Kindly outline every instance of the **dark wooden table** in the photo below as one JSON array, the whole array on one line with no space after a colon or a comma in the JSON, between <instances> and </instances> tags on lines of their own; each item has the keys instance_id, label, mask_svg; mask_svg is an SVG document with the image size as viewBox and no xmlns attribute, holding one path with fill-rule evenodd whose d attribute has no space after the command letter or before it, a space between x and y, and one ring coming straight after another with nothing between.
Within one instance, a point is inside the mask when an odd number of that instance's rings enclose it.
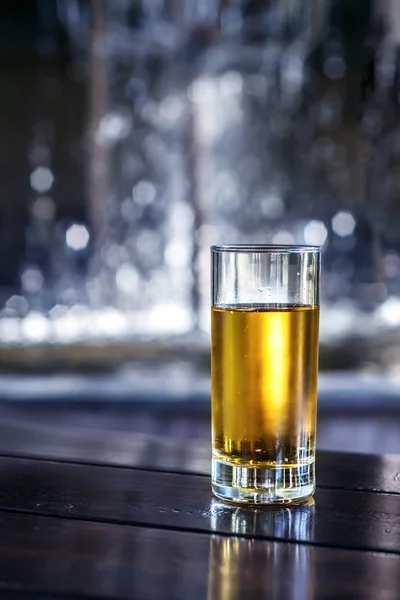
<instances>
[{"instance_id":1,"label":"dark wooden table","mask_svg":"<svg viewBox=\"0 0 400 600\"><path fill-rule=\"evenodd\" d=\"M317 465L318 487L313 503L292 509L256 510L224 505L213 498L210 491L209 456L194 440L189 444L177 439L137 432L132 434L131 445L114 452L105 439L103 449L95 452L82 435L45 443L38 434L26 428L16 444L15 435L7 437L7 419L0 422L0 598L24 599L77 598L101 598L238 600L244 598L270 598L275 600L364 599L400 599L400 456L372 456L319 452Z\"/></svg>"}]
</instances>

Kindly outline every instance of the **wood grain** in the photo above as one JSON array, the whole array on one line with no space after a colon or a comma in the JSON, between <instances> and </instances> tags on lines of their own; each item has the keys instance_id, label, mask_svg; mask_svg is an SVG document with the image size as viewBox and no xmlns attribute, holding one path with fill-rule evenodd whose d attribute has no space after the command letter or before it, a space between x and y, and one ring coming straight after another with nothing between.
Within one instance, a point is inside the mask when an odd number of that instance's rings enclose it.
<instances>
[{"instance_id":1,"label":"wood grain","mask_svg":"<svg viewBox=\"0 0 400 600\"><path fill-rule=\"evenodd\" d=\"M377 555L352 551L214 535L208 535L75 521L44 517L2 513L0 517L0 588L7 598L38 598L47 600L53 597L106 598L174 599L208 600L252 598L269 598L275 600L320 600L338 598L373 600L397 600L400 587L400 558L392 555Z\"/></svg>"},{"instance_id":2,"label":"wood grain","mask_svg":"<svg viewBox=\"0 0 400 600\"><path fill-rule=\"evenodd\" d=\"M118 467L139 470L184 474L193 474L210 478L211 460L210 447L207 452L190 453L189 445L160 438L137 435L132 438L132 447L137 449L130 455L125 454L117 455L111 453L106 456L97 456L89 452L83 452L77 457L69 459L64 456L58 458L57 453L39 454L14 453L0 454L0 458L33 458L39 461L86 465ZM368 455L322 451L318 451L316 463L317 477L317 486L321 488L334 488L348 490L400 494L400 456L394 455Z\"/></svg>"},{"instance_id":3,"label":"wood grain","mask_svg":"<svg viewBox=\"0 0 400 600\"><path fill-rule=\"evenodd\" d=\"M385 492L395 494L400 494L400 455L367 455L347 453L327 452L322 451L317 453L316 467L317 471L317 484L321 486L352 490L361 490L373 492Z\"/></svg>"},{"instance_id":4,"label":"wood grain","mask_svg":"<svg viewBox=\"0 0 400 600\"><path fill-rule=\"evenodd\" d=\"M102 421L102 410L92 415L83 409L75 408L71 415L66 409L59 416L55 407L45 409L38 407L34 410L18 411L0 407L0 455L33 457L86 464L98 464L159 470L174 472L203 474L209 478L211 445L209 438L209 421L202 425L207 431L193 430L188 440L178 434L188 420L198 422L201 411L196 404L190 410L185 408L186 422L182 415L182 408L168 406L155 409L159 418L153 420L144 406L125 411L122 416L118 410L114 416L107 410ZM400 455L373 455L317 451L317 484L321 487L334 487L344 489L400 493ZM101 421L103 430L92 427L93 419ZM162 433L159 420L163 422Z\"/></svg>"},{"instance_id":5,"label":"wood grain","mask_svg":"<svg viewBox=\"0 0 400 600\"><path fill-rule=\"evenodd\" d=\"M14 511L104 522L141 525L199 532L212 532L260 538L299 541L315 544L385 552L400 553L400 504L398 495L381 494L322 488L317 490L315 504L292 509L256 510L221 504L212 498L209 477L106 467L68 464L31 460L1 458L0 463L0 510Z\"/></svg>"}]
</instances>

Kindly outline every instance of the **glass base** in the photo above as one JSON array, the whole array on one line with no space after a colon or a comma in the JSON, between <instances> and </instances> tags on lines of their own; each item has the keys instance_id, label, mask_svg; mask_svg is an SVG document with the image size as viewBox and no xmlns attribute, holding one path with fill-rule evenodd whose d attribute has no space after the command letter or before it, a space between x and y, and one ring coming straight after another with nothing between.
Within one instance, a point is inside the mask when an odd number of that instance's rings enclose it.
<instances>
[{"instance_id":1,"label":"glass base","mask_svg":"<svg viewBox=\"0 0 400 600\"><path fill-rule=\"evenodd\" d=\"M218 498L232 502L242 504L272 505L295 504L304 502L314 494L315 488L315 475L314 462L293 467L282 466L272 467L257 467L236 465L213 458L212 465L212 491Z\"/></svg>"}]
</instances>

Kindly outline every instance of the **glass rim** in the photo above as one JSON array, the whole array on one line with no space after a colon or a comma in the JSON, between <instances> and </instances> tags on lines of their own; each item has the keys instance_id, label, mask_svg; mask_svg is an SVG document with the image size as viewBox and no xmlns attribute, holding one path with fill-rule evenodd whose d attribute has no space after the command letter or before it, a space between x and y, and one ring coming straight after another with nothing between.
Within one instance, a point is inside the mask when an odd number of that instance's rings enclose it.
<instances>
[{"instance_id":1,"label":"glass rim","mask_svg":"<svg viewBox=\"0 0 400 600\"><path fill-rule=\"evenodd\" d=\"M222 244L220 245L212 245L210 248L211 252L216 253L289 253L293 254L308 253L321 253L321 246L294 244L287 245L281 244Z\"/></svg>"}]
</instances>

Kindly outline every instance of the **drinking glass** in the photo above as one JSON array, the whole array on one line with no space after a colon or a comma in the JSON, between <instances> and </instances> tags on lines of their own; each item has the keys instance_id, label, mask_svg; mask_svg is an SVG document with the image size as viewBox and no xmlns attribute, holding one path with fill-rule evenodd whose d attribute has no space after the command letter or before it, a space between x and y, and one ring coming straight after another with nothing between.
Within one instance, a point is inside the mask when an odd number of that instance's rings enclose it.
<instances>
[{"instance_id":1,"label":"drinking glass","mask_svg":"<svg viewBox=\"0 0 400 600\"><path fill-rule=\"evenodd\" d=\"M212 289L212 353L211 368L212 390L212 488L215 495L223 499L241 503L280 504L301 502L313 495L315 488L315 450L318 360L320 248L312 246L224 245L211 247Z\"/></svg>"}]
</instances>

